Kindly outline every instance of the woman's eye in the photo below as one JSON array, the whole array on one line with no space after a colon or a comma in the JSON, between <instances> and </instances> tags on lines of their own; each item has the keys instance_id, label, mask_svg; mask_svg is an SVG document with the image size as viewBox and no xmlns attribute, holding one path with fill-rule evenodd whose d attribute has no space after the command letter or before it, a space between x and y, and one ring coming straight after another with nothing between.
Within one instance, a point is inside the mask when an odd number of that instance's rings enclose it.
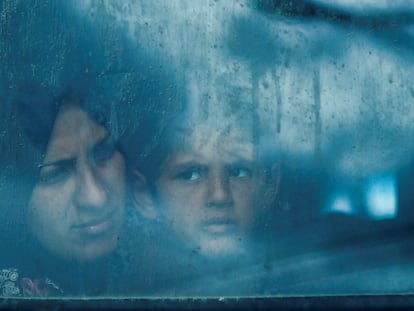
<instances>
[{"instance_id":1,"label":"woman's eye","mask_svg":"<svg viewBox=\"0 0 414 311\"><path fill-rule=\"evenodd\" d=\"M51 169L44 172L40 172L39 179L39 183L47 185L56 184L65 180L70 174L70 169L67 167L61 167L57 168Z\"/></svg>"},{"instance_id":2,"label":"woman's eye","mask_svg":"<svg viewBox=\"0 0 414 311\"><path fill-rule=\"evenodd\" d=\"M201 177L201 173L197 170L187 170L177 175L177 179L180 179L188 181L193 181L197 180Z\"/></svg>"},{"instance_id":3,"label":"woman's eye","mask_svg":"<svg viewBox=\"0 0 414 311\"><path fill-rule=\"evenodd\" d=\"M232 177L242 178L246 177L250 177L252 176L252 172L250 169L239 167L234 167L229 170L229 175Z\"/></svg>"},{"instance_id":4,"label":"woman's eye","mask_svg":"<svg viewBox=\"0 0 414 311\"><path fill-rule=\"evenodd\" d=\"M92 158L92 163L97 165L101 165L106 164L106 162L110 160L114 156L116 149L114 144L105 144L93 151Z\"/></svg>"}]
</instances>

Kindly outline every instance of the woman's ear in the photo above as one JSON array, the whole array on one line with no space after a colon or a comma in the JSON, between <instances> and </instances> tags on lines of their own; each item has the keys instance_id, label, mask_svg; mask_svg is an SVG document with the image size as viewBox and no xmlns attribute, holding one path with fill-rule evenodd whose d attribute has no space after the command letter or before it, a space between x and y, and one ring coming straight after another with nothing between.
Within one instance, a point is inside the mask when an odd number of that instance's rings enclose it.
<instances>
[{"instance_id":1,"label":"woman's ear","mask_svg":"<svg viewBox=\"0 0 414 311\"><path fill-rule=\"evenodd\" d=\"M149 220L156 220L159 216L154 199L150 190L148 182L144 175L136 169L134 169L131 175L131 193L132 191L133 204L135 208L141 215L143 217Z\"/></svg>"}]
</instances>

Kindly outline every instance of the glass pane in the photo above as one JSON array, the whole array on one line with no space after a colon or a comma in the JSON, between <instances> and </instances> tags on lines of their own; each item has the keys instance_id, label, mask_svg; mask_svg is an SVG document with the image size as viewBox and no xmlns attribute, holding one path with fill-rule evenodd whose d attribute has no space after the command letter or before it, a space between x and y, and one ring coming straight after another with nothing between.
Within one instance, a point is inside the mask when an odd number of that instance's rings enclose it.
<instances>
[{"instance_id":1,"label":"glass pane","mask_svg":"<svg viewBox=\"0 0 414 311\"><path fill-rule=\"evenodd\" d=\"M4 0L0 2L0 145L0 172L1 224L0 295L4 297L158 297L261 297L322 295L410 294L414 285L412 229L414 222L412 184L414 173L414 62L414 5L408 1L243 0L101 1Z\"/></svg>"}]
</instances>

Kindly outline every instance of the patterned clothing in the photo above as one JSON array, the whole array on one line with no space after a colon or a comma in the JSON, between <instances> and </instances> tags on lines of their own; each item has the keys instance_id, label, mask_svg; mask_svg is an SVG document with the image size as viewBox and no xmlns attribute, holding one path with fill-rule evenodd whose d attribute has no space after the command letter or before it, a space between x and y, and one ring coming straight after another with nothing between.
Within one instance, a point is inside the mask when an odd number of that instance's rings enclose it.
<instances>
[{"instance_id":1,"label":"patterned clothing","mask_svg":"<svg viewBox=\"0 0 414 311\"><path fill-rule=\"evenodd\" d=\"M22 277L19 272L17 268L9 268L5 269L0 269L0 295L4 297L42 297L59 296L63 295L63 291L51 280L48 278L43 279L39 278L34 278Z\"/></svg>"}]
</instances>

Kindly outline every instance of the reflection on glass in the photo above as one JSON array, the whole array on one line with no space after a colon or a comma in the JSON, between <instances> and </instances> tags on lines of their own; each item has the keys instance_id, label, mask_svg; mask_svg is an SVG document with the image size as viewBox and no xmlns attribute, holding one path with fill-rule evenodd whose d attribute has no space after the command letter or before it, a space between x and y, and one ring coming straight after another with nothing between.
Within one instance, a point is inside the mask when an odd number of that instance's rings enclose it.
<instances>
[{"instance_id":1,"label":"reflection on glass","mask_svg":"<svg viewBox=\"0 0 414 311\"><path fill-rule=\"evenodd\" d=\"M380 219L395 218L398 212L397 207L398 206L396 184L396 178L391 174L389 175L381 176L377 176L372 178L366 182L365 191L365 197L368 213L372 218L376 219Z\"/></svg>"}]
</instances>

